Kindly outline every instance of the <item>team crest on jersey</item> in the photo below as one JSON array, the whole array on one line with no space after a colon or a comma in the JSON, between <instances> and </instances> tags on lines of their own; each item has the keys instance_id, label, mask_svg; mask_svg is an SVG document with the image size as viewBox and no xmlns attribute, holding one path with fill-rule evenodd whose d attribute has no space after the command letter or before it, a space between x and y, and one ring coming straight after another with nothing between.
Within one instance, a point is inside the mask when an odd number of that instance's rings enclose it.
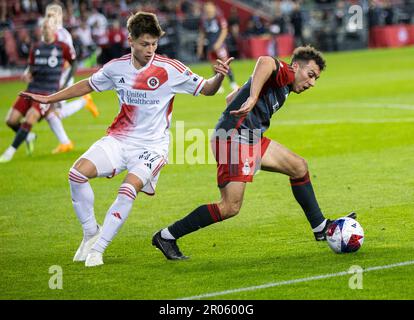
<instances>
[{"instance_id":1,"label":"team crest on jersey","mask_svg":"<svg viewBox=\"0 0 414 320\"><path fill-rule=\"evenodd\" d=\"M49 66L49 67L53 68L57 66L58 64L58 58L54 55L53 55L48 58L48 62L47 62Z\"/></svg>"},{"instance_id":2,"label":"team crest on jersey","mask_svg":"<svg viewBox=\"0 0 414 320\"><path fill-rule=\"evenodd\" d=\"M161 86L168 80L168 73L164 68L152 65L142 72L138 73L138 74L134 81L133 89L144 90L150 90L150 91L158 89Z\"/></svg>"},{"instance_id":3,"label":"team crest on jersey","mask_svg":"<svg viewBox=\"0 0 414 320\"><path fill-rule=\"evenodd\" d=\"M148 78L147 83L148 87L152 89L155 89L159 87L160 83L159 79L157 77L153 76L153 77Z\"/></svg>"}]
</instances>

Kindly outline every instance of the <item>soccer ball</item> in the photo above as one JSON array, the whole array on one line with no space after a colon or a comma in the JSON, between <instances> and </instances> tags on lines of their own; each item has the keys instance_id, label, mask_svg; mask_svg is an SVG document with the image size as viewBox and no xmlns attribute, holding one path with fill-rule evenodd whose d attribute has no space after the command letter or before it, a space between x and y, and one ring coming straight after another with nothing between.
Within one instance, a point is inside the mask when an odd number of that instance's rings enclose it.
<instances>
[{"instance_id":1,"label":"soccer ball","mask_svg":"<svg viewBox=\"0 0 414 320\"><path fill-rule=\"evenodd\" d=\"M364 233L363 229L359 223L354 219L348 217L344 217L336 220L332 222L327 231L327 241L330 248L336 253L348 253L357 251L362 246L364 239Z\"/></svg>"}]
</instances>

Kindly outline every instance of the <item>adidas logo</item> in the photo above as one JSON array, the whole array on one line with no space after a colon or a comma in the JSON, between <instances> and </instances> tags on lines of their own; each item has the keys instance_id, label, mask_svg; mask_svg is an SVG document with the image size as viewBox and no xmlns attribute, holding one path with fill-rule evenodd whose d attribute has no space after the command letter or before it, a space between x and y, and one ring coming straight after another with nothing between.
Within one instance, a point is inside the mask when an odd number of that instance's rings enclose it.
<instances>
[{"instance_id":1,"label":"adidas logo","mask_svg":"<svg viewBox=\"0 0 414 320\"><path fill-rule=\"evenodd\" d=\"M119 80L118 84L119 83L125 83L125 81L123 77Z\"/></svg>"}]
</instances>

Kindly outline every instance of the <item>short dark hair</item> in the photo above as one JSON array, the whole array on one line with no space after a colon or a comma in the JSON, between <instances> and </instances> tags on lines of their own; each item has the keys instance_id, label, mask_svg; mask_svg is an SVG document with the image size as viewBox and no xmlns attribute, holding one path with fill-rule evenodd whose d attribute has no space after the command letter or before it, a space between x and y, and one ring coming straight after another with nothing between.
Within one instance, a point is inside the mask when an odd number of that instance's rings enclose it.
<instances>
[{"instance_id":1,"label":"short dark hair","mask_svg":"<svg viewBox=\"0 0 414 320\"><path fill-rule=\"evenodd\" d=\"M322 71L326 68L326 62L321 52L309 45L305 46L297 47L294 51L292 57L292 62L298 61L305 61L307 62L311 60L314 60L317 65L319 66L321 72Z\"/></svg>"},{"instance_id":2,"label":"short dark hair","mask_svg":"<svg viewBox=\"0 0 414 320\"><path fill-rule=\"evenodd\" d=\"M130 35L133 39L137 39L143 34L149 34L155 37L161 37L164 33L161 27L155 14L146 12L138 12L130 16L127 22L127 28Z\"/></svg>"}]
</instances>

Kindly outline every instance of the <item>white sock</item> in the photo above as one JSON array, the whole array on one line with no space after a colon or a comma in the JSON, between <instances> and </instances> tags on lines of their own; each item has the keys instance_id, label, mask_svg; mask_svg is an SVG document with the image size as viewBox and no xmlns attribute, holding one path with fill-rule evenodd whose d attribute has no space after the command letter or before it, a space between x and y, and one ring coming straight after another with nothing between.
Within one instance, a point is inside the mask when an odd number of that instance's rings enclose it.
<instances>
[{"instance_id":1,"label":"white sock","mask_svg":"<svg viewBox=\"0 0 414 320\"><path fill-rule=\"evenodd\" d=\"M86 100L82 98L80 98L67 103L66 101L62 103L61 108L59 112L61 120L62 119L68 117L82 109L86 104Z\"/></svg>"},{"instance_id":2,"label":"white sock","mask_svg":"<svg viewBox=\"0 0 414 320\"><path fill-rule=\"evenodd\" d=\"M54 112L50 112L46 117L46 119L51 129L58 139L61 144L66 144L70 142L70 141L63 127L63 125L61 120Z\"/></svg>"},{"instance_id":3,"label":"white sock","mask_svg":"<svg viewBox=\"0 0 414 320\"><path fill-rule=\"evenodd\" d=\"M161 233L161 237L164 239L170 240L174 240L176 238L169 232L168 228L163 228L165 229L162 229Z\"/></svg>"},{"instance_id":4,"label":"white sock","mask_svg":"<svg viewBox=\"0 0 414 320\"><path fill-rule=\"evenodd\" d=\"M119 189L117 198L109 209L106 215L100 236L93 246L92 250L103 253L107 247L116 235L123 224L126 220L132 207L134 201L136 197L136 190L132 185L127 183L123 183Z\"/></svg>"},{"instance_id":5,"label":"white sock","mask_svg":"<svg viewBox=\"0 0 414 320\"><path fill-rule=\"evenodd\" d=\"M94 213L94 194L87 177L82 174L74 168L71 168L69 172L69 181L72 199L72 203L76 214L82 226L85 240L87 240L97 233L97 224Z\"/></svg>"},{"instance_id":6,"label":"white sock","mask_svg":"<svg viewBox=\"0 0 414 320\"><path fill-rule=\"evenodd\" d=\"M326 224L327 220L326 218L321 224L311 230L313 230L313 232L319 232L323 230Z\"/></svg>"}]
</instances>

